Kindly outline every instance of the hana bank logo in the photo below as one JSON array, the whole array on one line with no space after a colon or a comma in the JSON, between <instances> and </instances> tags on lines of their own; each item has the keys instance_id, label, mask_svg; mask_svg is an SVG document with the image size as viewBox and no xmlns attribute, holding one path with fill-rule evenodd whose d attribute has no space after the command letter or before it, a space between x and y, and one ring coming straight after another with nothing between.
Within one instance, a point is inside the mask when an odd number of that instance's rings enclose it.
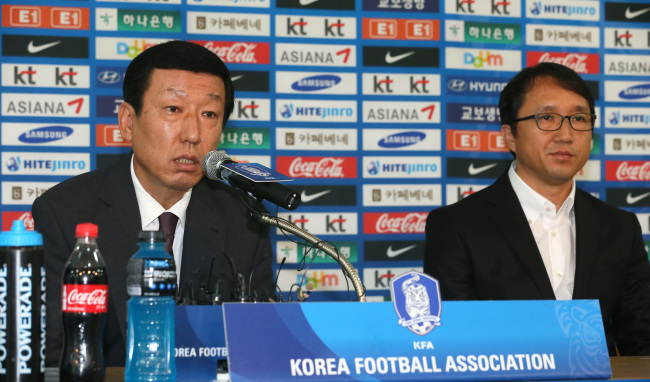
<instances>
[{"instance_id":1,"label":"hana bank logo","mask_svg":"<svg viewBox=\"0 0 650 382\"><path fill-rule=\"evenodd\" d=\"M422 336L427 334L432 331L435 327L440 325L441 303L440 290L438 280L419 272L411 271L392 278L390 282L390 291L395 310L399 318L398 325L405 327L414 333Z\"/></svg>"}]
</instances>

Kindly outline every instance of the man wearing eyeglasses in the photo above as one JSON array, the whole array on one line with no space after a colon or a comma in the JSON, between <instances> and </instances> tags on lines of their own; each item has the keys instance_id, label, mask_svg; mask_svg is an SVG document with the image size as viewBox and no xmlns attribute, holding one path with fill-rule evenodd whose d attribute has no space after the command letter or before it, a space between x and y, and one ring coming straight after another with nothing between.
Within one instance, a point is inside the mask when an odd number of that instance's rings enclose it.
<instances>
[{"instance_id":1,"label":"man wearing eyeglasses","mask_svg":"<svg viewBox=\"0 0 650 382\"><path fill-rule=\"evenodd\" d=\"M638 220L633 213L614 208L576 187L574 177L588 161L595 121L594 100L585 82L571 69L559 64L544 63L525 69L515 76L502 91L499 102L503 140L515 158L509 169L490 186L454 204L431 211L427 220L424 271L440 281L442 300L478 300L595 299L599 300L610 355L650 355L650 267Z\"/></svg>"}]
</instances>

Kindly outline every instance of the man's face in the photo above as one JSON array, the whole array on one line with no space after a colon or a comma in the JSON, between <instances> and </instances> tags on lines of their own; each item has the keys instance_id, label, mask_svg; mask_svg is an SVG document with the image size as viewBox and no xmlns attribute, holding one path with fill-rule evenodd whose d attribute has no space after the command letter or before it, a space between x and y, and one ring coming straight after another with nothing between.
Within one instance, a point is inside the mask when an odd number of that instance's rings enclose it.
<instances>
[{"instance_id":1,"label":"man's face","mask_svg":"<svg viewBox=\"0 0 650 382\"><path fill-rule=\"evenodd\" d=\"M127 102L121 105L118 116L120 130L124 138L131 141L134 154L134 168L136 175L143 186L154 198L160 202L177 198L199 182L203 175L201 162L206 153L217 148L222 130L225 100L225 87L222 79L212 74L175 70L154 69L151 75L149 87L143 95L141 113L136 116L132 107Z\"/></svg>"},{"instance_id":2,"label":"man's face","mask_svg":"<svg viewBox=\"0 0 650 382\"><path fill-rule=\"evenodd\" d=\"M592 131L577 131L571 128L566 118L558 131L543 131L538 128L534 119L517 122L516 129L517 137L513 136L509 125L502 125L502 132L507 145L516 155L516 170L519 176L530 186L538 192L556 186L566 186L572 183L573 176L583 168L588 159L591 146ZM517 119L542 112L553 112L566 116L576 113L590 113L589 105L586 99L579 95L562 88L553 80L541 78L535 81L534 85L529 92L525 95L523 104L518 112Z\"/></svg>"}]
</instances>

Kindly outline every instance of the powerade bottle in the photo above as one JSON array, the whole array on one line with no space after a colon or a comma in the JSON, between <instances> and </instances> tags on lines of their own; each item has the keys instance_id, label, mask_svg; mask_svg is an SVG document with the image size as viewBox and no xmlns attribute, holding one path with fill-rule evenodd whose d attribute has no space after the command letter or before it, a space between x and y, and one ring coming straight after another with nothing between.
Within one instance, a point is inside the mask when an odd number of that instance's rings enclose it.
<instances>
[{"instance_id":1,"label":"powerade bottle","mask_svg":"<svg viewBox=\"0 0 650 382\"><path fill-rule=\"evenodd\" d=\"M127 291L130 296L128 304L127 355L125 374L125 382L145 381L149 382L176 381L174 322L176 283L176 267L172 256L164 250L166 235L164 231L141 231L138 236L139 249L129 261L127 267Z\"/></svg>"}]
</instances>

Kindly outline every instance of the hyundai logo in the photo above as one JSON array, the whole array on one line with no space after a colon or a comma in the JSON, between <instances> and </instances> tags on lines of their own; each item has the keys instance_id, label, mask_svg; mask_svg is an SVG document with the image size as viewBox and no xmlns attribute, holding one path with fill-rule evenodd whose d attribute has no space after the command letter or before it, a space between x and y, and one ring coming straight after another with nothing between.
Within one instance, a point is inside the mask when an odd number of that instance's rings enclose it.
<instances>
[{"instance_id":1,"label":"hyundai logo","mask_svg":"<svg viewBox=\"0 0 650 382\"><path fill-rule=\"evenodd\" d=\"M101 82L107 84L113 84L117 83L122 80L122 76L120 73L110 70L106 70L101 72L97 75L97 79Z\"/></svg>"},{"instance_id":2,"label":"hyundai logo","mask_svg":"<svg viewBox=\"0 0 650 382\"><path fill-rule=\"evenodd\" d=\"M448 81L447 86L449 89L455 92L462 92L466 90L468 86L465 80L461 79L452 79Z\"/></svg>"}]
</instances>

